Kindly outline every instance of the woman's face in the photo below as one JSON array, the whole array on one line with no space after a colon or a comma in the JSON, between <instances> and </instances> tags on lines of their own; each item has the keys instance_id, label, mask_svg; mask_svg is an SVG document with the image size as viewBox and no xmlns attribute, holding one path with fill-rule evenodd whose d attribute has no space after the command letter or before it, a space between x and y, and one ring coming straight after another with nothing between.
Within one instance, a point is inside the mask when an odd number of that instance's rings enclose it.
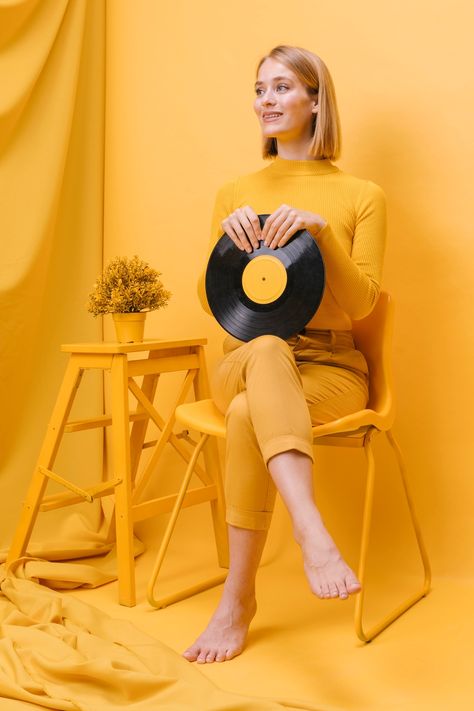
<instances>
[{"instance_id":1,"label":"woman's face","mask_svg":"<svg viewBox=\"0 0 474 711\"><path fill-rule=\"evenodd\" d=\"M315 114L314 110L318 99L309 95L305 86L289 68L272 58L268 58L262 64L259 70L255 87L256 97L254 103L254 109L259 120L264 139L274 137L284 142L304 138L312 138L312 119Z\"/></svg>"}]
</instances>

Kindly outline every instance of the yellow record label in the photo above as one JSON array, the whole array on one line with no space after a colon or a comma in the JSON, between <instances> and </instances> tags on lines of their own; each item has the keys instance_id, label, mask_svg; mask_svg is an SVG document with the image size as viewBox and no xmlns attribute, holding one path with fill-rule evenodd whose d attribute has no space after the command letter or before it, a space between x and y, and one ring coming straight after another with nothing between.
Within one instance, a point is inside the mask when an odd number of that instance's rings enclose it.
<instances>
[{"instance_id":1,"label":"yellow record label","mask_svg":"<svg viewBox=\"0 0 474 711\"><path fill-rule=\"evenodd\" d=\"M286 288L287 280L287 275L286 270L282 262L276 257L269 255L262 255L256 257L249 262L242 273L242 285L244 292L249 299L256 303L265 304L271 303L280 297Z\"/></svg>"}]
</instances>

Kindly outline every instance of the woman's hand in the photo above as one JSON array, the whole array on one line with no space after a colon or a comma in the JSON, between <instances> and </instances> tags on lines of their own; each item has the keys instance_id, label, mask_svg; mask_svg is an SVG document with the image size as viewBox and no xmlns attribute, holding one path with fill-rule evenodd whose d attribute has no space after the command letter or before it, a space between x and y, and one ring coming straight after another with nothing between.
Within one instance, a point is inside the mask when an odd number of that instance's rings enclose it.
<instances>
[{"instance_id":1,"label":"woman's hand","mask_svg":"<svg viewBox=\"0 0 474 711\"><path fill-rule=\"evenodd\" d=\"M261 231L259 219L254 210L249 206L245 206L241 208L238 208L222 221L221 225L226 234L229 236L239 249L243 251L252 252L253 248L258 248L259 244L259 240L263 239L261 235Z\"/></svg>"},{"instance_id":2,"label":"woman's hand","mask_svg":"<svg viewBox=\"0 0 474 711\"><path fill-rule=\"evenodd\" d=\"M310 232L314 237L326 226L327 222L320 215L288 206L289 205L283 204L267 218L263 228L261 237L264 241L265 245L273 249L284 246L297 231L304 229Z\"/></svg>"}]
</instances>

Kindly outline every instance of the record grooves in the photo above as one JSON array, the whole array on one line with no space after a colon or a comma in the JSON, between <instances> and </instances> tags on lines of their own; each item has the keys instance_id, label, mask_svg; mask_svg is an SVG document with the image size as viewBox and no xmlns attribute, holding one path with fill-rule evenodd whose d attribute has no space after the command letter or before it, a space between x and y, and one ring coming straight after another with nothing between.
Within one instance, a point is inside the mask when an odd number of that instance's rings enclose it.
<instances>
[{"instance_id":1,"label":"record grooves","mask_svg":"<svg viewBox=\"0 0 474 711\"><path fill-rule=\"evenodd\" d=\"M283 248L269 249L261 240L259 247L250 253L239 250L228 235L224 233L215 246L209 258L206 274L206 290L208 302L214 317L227 332L240 340L248 341L261 335L270 334L286 339L302 330L316 312L323 296L325 279L324 266L320 251L315 240L307 230L299 230ZM258 215L261 228L269 215Z\"/></svg>"}]
</instances>

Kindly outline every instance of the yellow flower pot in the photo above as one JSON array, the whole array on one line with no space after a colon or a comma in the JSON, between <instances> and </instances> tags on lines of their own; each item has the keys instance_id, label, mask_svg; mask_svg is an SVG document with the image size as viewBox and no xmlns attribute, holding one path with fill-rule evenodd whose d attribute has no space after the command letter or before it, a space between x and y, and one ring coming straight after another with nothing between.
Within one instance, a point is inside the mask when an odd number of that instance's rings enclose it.
<instances>
[{"instance_id":1,"label":"yellow flower pot","mask_svg":"<svg viewBox=\"0 0 474 711\"><path fill-rule=\"evenodd\" d=\"M124 343L139 342L143 342L146 312L133 312L129 313L112 313L116 331L117 339L118 343Z\"/></svg>"}]
</instances>

